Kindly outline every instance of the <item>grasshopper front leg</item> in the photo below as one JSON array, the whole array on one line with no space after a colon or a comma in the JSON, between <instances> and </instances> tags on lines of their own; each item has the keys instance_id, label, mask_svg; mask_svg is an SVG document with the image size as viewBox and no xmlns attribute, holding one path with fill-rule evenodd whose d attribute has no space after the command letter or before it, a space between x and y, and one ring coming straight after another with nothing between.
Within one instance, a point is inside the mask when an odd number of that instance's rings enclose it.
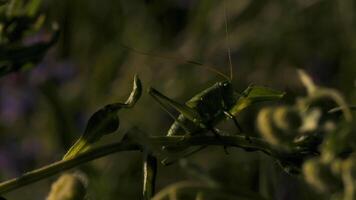
<instances>
[{"instance_id":1,"label":"grasshopper front leg","mask_svg":"<svg viewBox=\"0 0 356 200\"><path fill-rule=\"evenodd\" d=\"M243 132L243 130L241 126L238 122L235 116L233 116L230 112L226 111L224 111L224 114L229 118L233 120L234 124L239 131L239 132Z\"/></svg>"},{"instance_id":2,"label":"grasshopper front leg","mask_svg":"<svg viewBox=\"0 0 356 200\"><path fill-rule=\"evenodd\" d=\"M242 128L238 122L235 116L233 116L230 112L226 111L224 111L224 114L230 119L232 119L235 125L241 134L242 132L243 134L243 130ZM251 140L247 134L245 134L245 136L246 140L251 141Z\"/></svg>"}]
</instances>

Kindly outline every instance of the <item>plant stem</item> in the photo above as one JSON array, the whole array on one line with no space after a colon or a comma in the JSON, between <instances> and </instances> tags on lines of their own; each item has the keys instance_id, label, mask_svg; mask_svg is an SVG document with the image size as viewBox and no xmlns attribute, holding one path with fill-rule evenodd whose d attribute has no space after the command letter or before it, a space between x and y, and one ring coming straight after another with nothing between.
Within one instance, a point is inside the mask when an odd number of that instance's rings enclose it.
<instances>
[{"instance_id":1,"label":"plant stem","mask_svg":"<svg viewBox=\"0 0 356 200\"><path fill-rule=\"evenodd\" d=\"M228 146L240 148L244 149L248 151L260 151L266 154L271 156L275 156L279 155L279 151L265 141L261 139L253 137L249 137L248 141L245 136L234 136L219 136L219 138L212 136L168 136L170 137L164 136L154 136L150 137L150 143L155 145L166 146L172 145L179 146L196 146L207 145L214 146L212 145L223 146Z\"/></svg>"},{"instance_id":2,"label":"plant stem","mask_svg":"<svg viewBox=\"0 0 356 200\"><path fill-rule=\"evenodd\" d=\"M128 140L115 143L96 148L80 154L78 156L68 160L62 160L32 171L26 173L19 177L0 183L0 194L3 194L32 183L56 174L75 167L92 160L118 152L125 151L129 151L142 150L141 144L134 143ZM274 150L270 145L261 139L250 137L250 140L246 140L244 136L222 136L218 139L213 136L190 136L186 137L182 136L159 136L155 137L149 137L148 142L154 145L161 146L177 145L178 146L212 145L231 146L242 148L251 151L261 151L272 156L278 155L278 151Z\"/></svg>"},{"instance_id":3,"label":"plant stem","mask_svg":"<svg viewBox=\"0 0 356 200\"><path fill-rule=\"evenodd\" d=\"M58 173L72 168L92 160L111 154L116 152L125 151L139 150L140 146L135 144L123 143L115 143L101 147L100 147L91 151L85 152L72 159L68 160L63 160L56 162L35 170L28 172L19 177L0 183L0 194L6 193L32 183L48 177L54 175Z\"/></svg>"},{"instance_id":4,"label":"plant stem","mask_svg":"<svg viewBox=\"0 0 356 200\"><path fill-rule=\"evenodd\" d=\"M157 172L157 158L155 157L145 150L144 154L143 165L143 200L152 200L150 199L154 196L155 190L155 183Z\"/></svg>"}]
</instances>

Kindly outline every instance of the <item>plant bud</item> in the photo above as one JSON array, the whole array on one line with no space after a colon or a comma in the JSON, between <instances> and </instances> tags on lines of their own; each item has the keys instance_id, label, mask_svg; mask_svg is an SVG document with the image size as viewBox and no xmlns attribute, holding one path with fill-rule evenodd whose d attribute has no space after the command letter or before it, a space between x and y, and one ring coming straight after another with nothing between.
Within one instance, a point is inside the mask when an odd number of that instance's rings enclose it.
<instances>
[{"instance_id":1,"label":"plant bud","mask_svg":"<svg viewBox=\"0 0 356 200\"><path fill-rule=\"evenodd\" d=\"M277 126L273 116L274 116L275 110L272 108L263 108L258 115L257 121L257 125L260 132L263 137L271 144L280 146L287 145L287 146L292 143L295 136L296 136L296 132L294 131L289 131L283 130L278 127Z\"/></svg>"},{"instance_id":2,"label":"plant bud","mask_svg":"<svg viewBox=\"0 0 356 200\"><path fill-rule=\"evenodd\" d=\"M334 193L342 189L342 183L340 178L334 174L328 165L322 162L318 159L311 159L309 160L308 160L304 163L302 168L304 176L307 182L317 189L319 192Z\"/></svg>"},{"instance_id":3,"label":"plant bud","mask_svg":"<svg viewBox=\"0 0 356 200\"><path fill-rule=\"evenodd\" d=\"M309 109L302 114L303 124L301 128L300 127L300 131L305 133L308 132L313 132L318 129L318 128L320 125L320 118L322 114L321 110L318 108L312 108L310 109Z\"/></svg>"},{"instance_id":4,"label":"plant bud","mask_svg":"<svg viewBox=\"0 0 356 200\"><path fill-rule=\"evenodd\" d=\"M273 119L277 127L285 131L297 130L302 124L302 120L298 110L292 107L282 106L275 108L273 115Z\"/></svg>"},{"instance_id":5,"label":"plant bud","mask_svg":"<svg viewBox=\"0 0 356 200\"><path fill-rule=\"evenodd\" d=\"M82 178L72 174L63 174L57 181L52 184L50 193L49 194L46 200L84 200L86 192L84 181L81 179Z\"/></svg>"},{"instance_id":6,"label":"plant bud","mask_svg":"<svg viewBox=\"0 0 356 200\"><path fill-rule=\"evenodd\" d=\"M356 199L356 158L353 154L353 156L351 156L342 163L342 177L344 185L344 200L352 200Z\"/></svg>"},{"instance_id":7,"label":"plant bud","mask_svg":"<svg viewBox=\"0 0 356 200\"><path fill-rule=\"evenodd\" d=\"M258 128L263 137L270 143L276 145L280 142L274 133L274 131L271 126L272 122L271 116L272 114L272 109L270 108L265 108L261 110L258 115L257 122Z\"/></svg>"},{"instance_id":8,"label":"plant bud","mask_svg":"<svg viewBox=\"0 0 356 200\"><path fill-rule=\"evenodd\" d=\"M100 140L104 136L113 133L119 128L120 122L118 115L118 111L124 108L132 108L137 102L141 96L142 92L142 85L140 80L136 74L134 77L133 88L129 97L125 103L117 103L109 104L95 112L89 119L85 130L83 134L71 148L67 152L64 156L62 160L67 160L71 159L75 157L80 153L87 151L91 146L93 144Z\"/></svg>"}]
</instances>

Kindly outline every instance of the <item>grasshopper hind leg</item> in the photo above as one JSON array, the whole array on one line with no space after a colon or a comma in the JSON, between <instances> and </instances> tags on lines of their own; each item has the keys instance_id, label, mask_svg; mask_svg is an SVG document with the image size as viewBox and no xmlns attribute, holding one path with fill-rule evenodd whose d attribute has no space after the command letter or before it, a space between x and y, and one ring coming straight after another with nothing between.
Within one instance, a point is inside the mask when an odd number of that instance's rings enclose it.
<instances>
[{"instance_id":1,"label":"grasshopper hind leg","mask_svg":"<svg viewBox=\"0 0 356 200\"><path fill-rule=\"evenodd\" d=\"M163 165L170 165L174 163L178 160L184 158L186 158L203 149L207 147L207 145L203 145L196 148L189 148L189 147L183 150L181 151L184 151L176 155L172 155L168 157L163 159L161 162Z\"/></svg>"}]
</instances>

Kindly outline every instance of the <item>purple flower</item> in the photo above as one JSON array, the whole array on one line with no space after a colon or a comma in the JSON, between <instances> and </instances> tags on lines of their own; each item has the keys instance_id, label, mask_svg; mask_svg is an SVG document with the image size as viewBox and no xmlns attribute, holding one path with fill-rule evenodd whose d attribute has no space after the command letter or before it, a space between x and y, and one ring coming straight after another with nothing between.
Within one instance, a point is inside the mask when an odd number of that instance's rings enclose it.
<instances>
[{"instance_id":1,"label":"purple flower","mask_svg":"<svg viewBox=\"0 0 356 200\"><path fill-rule=\"evenodd\" d=\"M0 123L6 125L6 126L14 124L17 120L29 113L32 109L34 104L34 99L33 93L30 88L26 87L22 87L15 83L6 85L6 81L0 89Z\"/></svg>"}]
</instances>

